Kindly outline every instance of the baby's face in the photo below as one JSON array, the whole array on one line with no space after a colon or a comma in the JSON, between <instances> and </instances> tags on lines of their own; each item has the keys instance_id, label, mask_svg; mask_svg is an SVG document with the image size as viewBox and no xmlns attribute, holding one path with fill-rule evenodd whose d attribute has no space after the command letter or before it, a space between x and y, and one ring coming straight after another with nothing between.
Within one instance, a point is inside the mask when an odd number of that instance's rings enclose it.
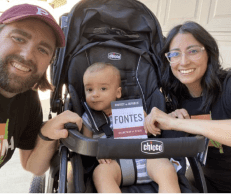
<instances>
[{"instance_id":1,"label":"baby's face","mask_svg":"<svg viewBox=\"0 0 231 194\"><path fill-rule=\"evenodd\" d=\"M107 115L111 114L111 101L115 101L116 99L121 97L121 87L119 87L118 79L111 68L106 68L97 72L86 72L83 79L85 91L86 99L86 101L89 107L93 109L98 111L102 111Z\"/></svg>"}]
</instances>

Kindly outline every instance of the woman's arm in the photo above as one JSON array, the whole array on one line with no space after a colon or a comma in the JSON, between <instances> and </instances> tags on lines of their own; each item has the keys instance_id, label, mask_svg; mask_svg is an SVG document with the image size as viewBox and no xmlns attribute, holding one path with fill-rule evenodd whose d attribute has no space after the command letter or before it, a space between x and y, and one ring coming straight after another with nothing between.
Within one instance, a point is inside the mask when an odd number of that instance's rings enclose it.
<instances>
[{"instance_id":1,"label":"woman's arm","mask_svg":"<svg viewBox=\"0 0 231 194\"><path fill-rule=\"evenodd\" d=\"M146 130L150 131L154 131L158 129L167 130L171 130L182 131L193 134L197 134L202 135L210 139L212 139L219 142L224 145L231 146L231 120L203 120L195 119L197 120L191 119L177 119L165 113L157 108L154 107L151 112L145 119L144 126Z\"/></svg>"},{"instance_id":2,"label":"woman's arm","mask_svg":"<svg viewBox=\"0 0 231 194\"><path fill-rule=\"evenodd\" d=\"M152 130L153 131L148 131L148 129L144 128L146 133L147 133L148 136L153 135L153 136L160 135L161 134L161 130L155 129L154 131ZM146 118L147 117L147 113L143 110L144 114L144 118Z\"/></svg>"}]
</instances>

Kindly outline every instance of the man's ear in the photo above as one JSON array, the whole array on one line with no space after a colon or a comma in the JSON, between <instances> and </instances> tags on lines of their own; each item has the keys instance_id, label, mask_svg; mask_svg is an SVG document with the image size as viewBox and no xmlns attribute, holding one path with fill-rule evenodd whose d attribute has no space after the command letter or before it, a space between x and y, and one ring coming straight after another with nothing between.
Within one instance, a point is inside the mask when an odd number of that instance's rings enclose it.
<instances>
[{"instance_id":1,"label":"man's ear","mask_svg":"<svg viewBox=\"0 0 231 194\"><path fill-rule=\"evenodd\" d=\"M38 83L37 83L31 88L33 91L37 91L38 87Z\"/></svg>"},{"instance_id":2,"label":"man's ear","mask_svg":"<svg viewBox=\"0 0 231 194\"><path fill-rule=\"evenodd\" d=\"M121 98L122 94L122 88L120 87L117 88L117 93L116 97L117 99Z\"/></svg>"}]
</instances>

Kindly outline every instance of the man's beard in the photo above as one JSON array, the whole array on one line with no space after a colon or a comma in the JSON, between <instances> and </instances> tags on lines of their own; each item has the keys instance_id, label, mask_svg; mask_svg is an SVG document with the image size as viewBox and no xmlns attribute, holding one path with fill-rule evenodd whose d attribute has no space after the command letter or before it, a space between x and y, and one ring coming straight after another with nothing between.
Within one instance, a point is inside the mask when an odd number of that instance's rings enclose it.
<instances>
[{"instance_id":1,"label":"man's beard","mask_svg":"<svg viewBox=\"0 0 231 194\"><path fill-rule=\"evenodd\" d=\"M0 88L10 93L21 93L26 91L30 89L41 79L42 75L40 75L36 74L37 70L37 66L31 61L25 61L21 56L11 54L13 55L8 55L3 61L0 57ZM23 64L26 64L32 71L31 75L26 77L15 75L17 74L11 73L9 71L9 67L7 66L12 65L9 63L13 61L11 60L17 61Z\"/></svg>"}]
</instances>

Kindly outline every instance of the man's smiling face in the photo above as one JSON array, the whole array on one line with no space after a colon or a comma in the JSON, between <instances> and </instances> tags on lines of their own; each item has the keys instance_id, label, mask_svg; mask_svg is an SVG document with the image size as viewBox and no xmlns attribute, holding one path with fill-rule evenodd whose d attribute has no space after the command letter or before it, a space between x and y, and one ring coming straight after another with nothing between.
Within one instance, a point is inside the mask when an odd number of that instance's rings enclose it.
<instances>
[{"instance_id":1,"label":"man's smiling face","mask_svg":"<svg viewBox=\"0 0 231 194\"><path fill-rule=\"evenodd\" d=\"M26 19L5 25L0 32L0 88L6 92L15 94L23 92L31 88L38 82L45 72L53 56L55 49L56 39L52 29L45 23L38 19Z\"/></svg>"}]
</instances>

